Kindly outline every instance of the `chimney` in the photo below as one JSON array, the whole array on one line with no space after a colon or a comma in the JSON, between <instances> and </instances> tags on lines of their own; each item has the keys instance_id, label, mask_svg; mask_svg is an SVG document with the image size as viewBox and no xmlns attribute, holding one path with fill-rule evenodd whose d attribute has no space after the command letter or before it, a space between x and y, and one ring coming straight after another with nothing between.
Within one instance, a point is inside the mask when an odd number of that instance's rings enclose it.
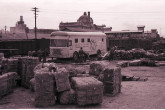
<instances>
[{"instance_id":1,"label":"chimney","mask_svg":"<svg viewBox=\"0 0 165 110\"><path fill-rule=\"evenodd\" d=\"M23 16L20 16L20 21L23 21Z\"/></svg>"},{"instance_id":2,"label":"chimney","mask_svg":"<svg viewBox=\"0 0 165 110\"><path fill-rule=\"evenodd\" d=\"M90 19L90 12L88 12L88 16Z\"/></svg>"},{"instance_id":3,"label":"chimney","mask_svg":"<svg viewBox=\"0 0 165 110\"><path fill-rule=\"evenodd\" d=\"M139 25L138 27L137 25L138 31L140 31L144 32L145 25Z\"/></svg>"},{"instance_id":4,"label":"chimney","mask_svg":"<svg viewBox=\"0 0 165 110\"><path fill-rule=\"evenodd\" d=\"M84 12L84 15L86 15L86 12Z\"/></svg>"}]
</instances>

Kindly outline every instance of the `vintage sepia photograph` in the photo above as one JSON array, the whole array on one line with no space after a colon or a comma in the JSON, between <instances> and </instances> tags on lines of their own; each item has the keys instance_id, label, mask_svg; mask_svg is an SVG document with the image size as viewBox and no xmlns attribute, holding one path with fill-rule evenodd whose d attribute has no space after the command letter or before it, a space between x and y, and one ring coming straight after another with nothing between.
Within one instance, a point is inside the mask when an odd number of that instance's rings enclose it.
<instances>
[{"instance_id":1,"label":"vintage sepia photograph","mask_svg":"<svg viewBox=\"0 0 165 110\"><path fill-rule=\"evenodd\" d=\"M0 109L165 109L165 0L0 0L0 87Z\"/></svg>"}]
</instances>

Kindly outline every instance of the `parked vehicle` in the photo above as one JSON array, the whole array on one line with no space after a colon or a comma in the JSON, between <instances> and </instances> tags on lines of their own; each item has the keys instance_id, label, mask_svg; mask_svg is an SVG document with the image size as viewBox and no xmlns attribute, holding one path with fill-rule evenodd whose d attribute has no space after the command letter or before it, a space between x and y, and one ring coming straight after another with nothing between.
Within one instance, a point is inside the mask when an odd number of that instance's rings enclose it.
<instances>
[{"instance_id":1,"label":"parked vehicle","mask_svg":"<svg viewBox=\"0 0 165 110\"><path fill-rule=\"evenodd\" d=\"M79 53L78 53L81 47L82 47L84 52L88 53L90 55L98 54L107 52L106 51L106 35L104 33L100 32L71 32L58 31L51 33L50 44L50 55L51 57L62 58L72 58L77 59L77 58L79 55Z\"/></svg>"}]
</instances>

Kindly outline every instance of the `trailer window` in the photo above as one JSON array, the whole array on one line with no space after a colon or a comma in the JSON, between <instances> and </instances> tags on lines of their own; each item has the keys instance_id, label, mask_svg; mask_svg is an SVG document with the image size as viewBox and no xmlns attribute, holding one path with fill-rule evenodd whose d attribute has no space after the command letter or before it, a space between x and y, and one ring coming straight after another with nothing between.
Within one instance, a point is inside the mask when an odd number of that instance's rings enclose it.
<instances>
[{"instance_id":1,"label":"trailer window","mask_svg":"<svg viewBox=\"0 0 165 110\"><path fill-rule=\"evenodd\" d=\"M78 43L78 39L75 39L75 43Z\"/></svg>"},{"instance_id":2,"label":"trailer window","mask_svg":"<svg viewBox=\"0 0 165 110\"><path fill-rule=\"evenodd\" d=\"M69 46L72 46L72 40L69 40Z\"/></svg>"},{"instance_id":3,"label":"trailer window","mask_svg":"<svg viewBox=\"0 0 165 110\"><path fill-rule=\"evenodd\" d=\"M50 46L53 47L68 47L69 42L68 41L67 39L51 39L50 42Z\"/></svg>"},{"instance_id":4,"label":"trailer window","mask_svg":"<svg viewBox=\"0 0 165 110\"><path fill-rule=\"evenodd\" d=\"M102 42L104 42L104 38L102 38Z\"/></svg>"},{"instance_id":5,"label":"trailer window","mask_svg":"<svg viewBox=\"0 0 165 110\"><path fill-rule=\"evenodd\" d=\"M81 42L84 43L84 38L83 39L82 37Z\"/></svg>"},{"instance_id":6,"label":"trailer window","mask_svg":"<svg viewBox=\"0 0 165 110\"><path fill-rule=\"evenodd\" d=\"M88 38L87 41L90 42L90 38Z\"/></svg>"}]
</instances>

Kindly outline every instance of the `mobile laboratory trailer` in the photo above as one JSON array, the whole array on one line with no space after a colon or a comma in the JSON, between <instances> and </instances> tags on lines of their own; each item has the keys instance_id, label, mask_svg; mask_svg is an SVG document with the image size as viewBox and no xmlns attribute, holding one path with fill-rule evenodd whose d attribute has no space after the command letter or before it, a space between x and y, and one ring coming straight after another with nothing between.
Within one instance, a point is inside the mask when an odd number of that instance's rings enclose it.
<instances>
[{"instance_id":1,"label":"mobile laboratory trailer","mask_svg":"<svg viewBox=\"0 0 165 110\"><path fill-rule=\"evenodd\" d=\"M50 43L50 55L51 57L60 58L77 58L78 54L79 51L82 46L83 50L84 51L90 55L92 55L100 53L105 53L106 51L106 35L104 33L100 32L71 32L61 31L51 32Z\"/></svg>"}]
</instances>

